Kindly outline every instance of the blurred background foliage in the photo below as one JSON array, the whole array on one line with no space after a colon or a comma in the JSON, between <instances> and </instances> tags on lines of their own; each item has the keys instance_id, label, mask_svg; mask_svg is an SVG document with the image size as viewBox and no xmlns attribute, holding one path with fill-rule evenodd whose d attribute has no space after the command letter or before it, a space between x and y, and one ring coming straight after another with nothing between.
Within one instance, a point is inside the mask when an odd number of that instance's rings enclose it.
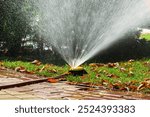
<instances>
[{"instance_id":1,"label":"blurred background foliage","mask_svg":"<svg viewBox=\"0 0 150 117\"><path fill-rule=\"evenodd\" d=\"M40 59L40 60L44 62L48 62L56 64L63 64L64 62L51 45L47 45L47 44L42 36L38 35L37 31L36 33L36 28L38 28L38 23L36 17L38 15L38 11L34 5L33 1L31 0L0 0L0 58L7 57L15 59L28 60ZM114 44L110 47L97 55L92 59L89 61L100 62L117 61L129 59L133 59L145 57L149 57L150 49L150 42L148 41L139 39L140 33L141 32L135 29L134 29L129 31L121 40Z\"/></svg>"}]
</instances>

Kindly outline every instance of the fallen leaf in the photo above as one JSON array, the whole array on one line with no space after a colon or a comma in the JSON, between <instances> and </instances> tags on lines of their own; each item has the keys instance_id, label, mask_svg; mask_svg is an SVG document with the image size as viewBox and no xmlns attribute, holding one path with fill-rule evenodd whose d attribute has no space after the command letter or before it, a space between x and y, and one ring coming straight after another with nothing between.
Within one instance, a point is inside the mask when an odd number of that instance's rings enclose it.
<instances>
[{"instance_id":1,"label":"fallen leaf","mask_svg":"<svg viewBox=\"0 0 150 117\"><path fill-rule=\"evenodd\" d=\"M127 90L125 86L125 84L120 81L115 82L117 83L112 84L114 90L124 90L122 89Z\"/></svg>"},{"instance_id":2,"label":"fallen leaf","mask_svg":"<svg viewBox=\"0 0 150 117\"><path fill-rule=\"evenodd\" d=\"M142 64L150 70L150 62L145 62Z\"/></svg>"},{"instance_id":3,"label":"fallen leaf","mask_svg":"<svg viewBox=\"0 0 150 117\"><path fill-rule=\"evenodd\" d=\"M119 78L119 76L112 74L108 74L107 77L114 78Z\"/></svg>"},{"instance_id":4,"label":"fallen leaf","mask_svg":"<svg viewBox=\"0 0 150 117\"><path fill-rule=\"evenodd\" d=\"M19 72L23 72L22 73L27 71L25 70L27 69L20 69Z\"/></svg>"},{"instance_id":5,"label":"fallen leaf","mask_svg":"<svg viewBox=\"0 0 150 117\"><path fill-rule=\"evenodd\" d=\"M52 73L57 73L57 70L53 69L51 70L47 70Z\"/></svg>"},{"instance_id":6,"label":"fallen leaf","mask_svg":"<svg viewBox=\"0 0 150 117\"><path fill-rule=\"evenodd\" d=\"M102 73L105 74L109 74L109 72L105 70L103 70Z\"/></svg>"},{"instance_id":7,"label":"fallen leaf","mask_svg":"<svg viewBox=\"0 0 150 117\"><path fill-rule=\"evenodd\" d=\"M65 77L62 77L61 79L60 77L58 81L67 81Z\"/></svg>"},{"instance_id":8,"label":"fallen leaf","mask_svg":"<svg viewBox=\"0 0 150 117\"><path fill-rule=\"evenodd\" d=\"M131 66L128 71L133 71L133 68Z\"/></svg>"},{"instance_id":9,"label":"fallen leaf","mask_svg":"<svg viewBox=\"0 0 150 117\"><path fill-rule=\"evenodd\" d=\"M106 65L102 63L92 63L90 64L89 65L89 66L94 67L101 67Z\"/></svg>"},{"instance_id":10,"label":"fallen leaf","mask_svg":"<svg viewBox=\"0 0 150 117\"><path fill-rule=\"evenodd\" d=\"M125 68L121 67L120 70L122 72L127 72L127 70Z\"/></svg>"},{"instance_id":11,"label":"fallen leaf","mask_svg":"<svg viewBox=\"0 0 150 117\"><path fill-rule=\"evenodd\" d=\"M148 79L145 79L145 81L141 82L142 83L138 86L137 90L141 90L145 88L150 88L150 79L146 78Z\"/></svg>"},{"instance_id":12,"label":"fallen leaf","mask_svg":"<svg viewBox=\"0 0 150 117\"><path fill-rule=\"evenodd\" d=\"M129 71L128 75L129 77L134 76L134 73L131 71Z\"/></svg>"},{"instance_id":13,"label":"fallen leaf","mask_svg":"<svg viewBox=\"0 0 150 117\"><path fill-rule=\"evenodd\" d=\"M15 70L16 72L20 71L21 68L20 67L16 67Z\"/></svg>"},{"instance_id":14,"label":"fallen leaf","mask_svg":"<svg viewBox=\"0 0 150 117\"><path fill-rule=\"evenodd\" d=\"M66 72L61 75L71 75L71 73L70 72Z\"/></svg>"},{"instance_id":15,"label":"fallen leaf","mask_svg":"<svg viewBox=\"0 0 150 117\"><path fill-rule=\"evenodd\" d=\"M100 74L96 74L96 78L100 78L102 76Z\"/></svg>"},{"instance_id":16,"label":"fallen leaf","mask_svg":"<svg viewBox=\"0 0 150 117\"><path fill-rule=\"evenodd\" d=\"M136 60L133 59L131 59L127 62L134 62Z\"/></svg>"},{"instance_id":17,"label":"fallen leaf","mask_svg":"<svg viewBox=\"0 0 150 117\"><path fill-rule=\"evenodd\" d=\"M138 91L143 89L145 86L145 84L140 84L137 88Z\"/></svg>"},{"instance_id":18,"label":"fallen leaf","mask_svg":"<svg viewBox=\"0 0 150 117\"><path fill-rule=\"evenodd\" d=\"M115 64L115 68L117 68L121 65L117 62L115 63L113 64Z\"/></svg>"},{"instance_id":19,"label":"fallen leaf","mask_svg":"<svg viewBox=\"0 0 150 117\"><path fill-rule=\"evenodd\" d=\"M38 65L41 65L41 62L39 60L35 60L30 63L40 66Z\"/></svg>"},{"instance_id":20,"label":"fallen leaf","mask_svg":"<svg viewBox=\"0 0 150 117\"><path fill-rule=\"evenodd\" d=\"M123 91L129 91L131 90L127 87L121 87L120 90Z\"/></svg>"},{"instance_id":21,"label":"fallen leaf","mask_svg":"<svg viewBox=\"0 0 150 117\"><path fill-rule=\"evenodd\" d=\"M26 70L26 68L21 66L20 67L16 67L15 70L17 72L25 73L30 74L35 74L35 72Z\"/></svg>"},{"instance_id":22,"label":"fallen leaf","mask_svg":"<svg viewBox=\"0 0 150 117\"><path fill-rule=\"evenodd\" d=\"M41 72L47 67L44 66L38 71Z\"/></svg>"},{"instance_id":23,"label":"fallen leaf","mask_svg":"<svg viewBox=\"0 0 150 117\"><path fill-rule=\"evenodd\" d=\"M112 88L116 90L117 88L117 90L120 89L121 85L120 83L116 83L111 85L114 87Z\"/></svg>"},{"instance_id":24,"label":"fallen leaf","mask_svg":"<svg viewBox=\"0 0 150 117\"><path fill-rule=\"evenodd\" d=\"M110 68L118 68L119 67L119 63L117 62L115 63L109 63L106 65Z\"/></svg>"},{"instance_id":25,"label":"fallen leaf","mask_svg":"<svg viewBox=\"0 0 150 117\"><path fill-rule=\"evenodd\" d=\"M17 72L25 72L26 70L26 68L21 66L20 67L16 67L15 70Z\"/></svg>"},{"instance_id":26,"label":"fallen leaf","mask_svg":"<svg viewBox=\"0 0 150 117\"><path fill-rule=\"evenodd\" d=\"M98 67L92 67L90 70L96 73L98 73L99 72Z\"/></svg>"},{"instance_id":27,"label":"fallen leaf","mask_svg":"<svg viewBox=\"0 0 150 117\"><path fill-rule=\"evenodd\" d=\"M47 81L51 83L57 83L59 81L57 79L53 78L48 78L48 80Z\"/></svg>"},{"instance_id":28,"label":"fallen leaf","mask_svg":"<svg viewBox=\"0 0 150 117\"><path fill-rule=\"evenodd\" d=\"M87 77L84 75L79 77L82 79L85 79Z\"/></svg>"},{"instance_id":29,"label":"fallen leaf","mask_svg":"<svg viewBox=\"0 0 150 117\"><path fill-rule=\"evenodd\" d=\"M40 60L35 60L31 62L33 64L37 64L39 61Z\"/></svg>"},{"instance_id":30,"label":"fallen leaf","mask_svg":"<svg viewBox=\"0 0 150 117\"><path fill-rule=\"evenodd\" d=\"M133 85L131 85L128 87L130 91L137 91L137 86Z\"/></svg>"},{"instance_id":31,"label":"fallen leaf","mask_svg":"<svg viewBox=\"0 0 150 117\"><path fill-rule=\"evenodd\" d=\"M35 74L35 72L31 71L25 71L25 73L30 74Z\"/></svg>"},{"instance_id":32,"label":"fallen leaf","mask_svg":"<svg viewBox=\"0 0 150 117\"><path fill-rule=\"evenodd\" d=\"M107 63L108 67L112 68L116 66L114 63L108 63L108 65Z\"/></svg>"},{"instance_id":33,"label":"fallen leaf","mask_svg":"<svg viewBox=\"0 0 150 117\"><path fill-rule=\"evenodd\" d=\"M110 81L106 80L102 79L101 82L102 85L108 86L109 82Z\"/></svg>"},{"instance_id":34,"label":"fallen leaf","mask_svg":"<svg viewBox=\"0 0 150 117\"><path fill-rule=\"evenodd\" d=\"M128 82L126 82L125 85L128 86L132 85L136 85L138 82L134 80Z\"/></svg>"}]
</instances>

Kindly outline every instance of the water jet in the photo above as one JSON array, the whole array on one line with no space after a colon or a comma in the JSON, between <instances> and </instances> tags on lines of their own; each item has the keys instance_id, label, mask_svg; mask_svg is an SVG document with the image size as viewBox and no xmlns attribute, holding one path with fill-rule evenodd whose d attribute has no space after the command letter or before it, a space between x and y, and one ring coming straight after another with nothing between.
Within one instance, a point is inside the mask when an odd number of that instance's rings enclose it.
<instances>
[{"instance_id":1,"label":"water jet","mask_svg":"<svg viewBox=\"0 0 150 117\"><path fill-rule=\"evenodd\" d=\"M35 4L39 10L39 14L37 16L38 21L36 21L38 25L38 33L45 39L47 44L51 46L55 47L56 51L60 54L67 64L73 67L77 67L79 66L100 52L101 52L121 38L129 32L129 30L138 27L143 23L147 22L149 21L144 18L149 15L150 11L149 6L146 1L150 0L43 0L35 0Z\"/></svg>"}]
</instances>

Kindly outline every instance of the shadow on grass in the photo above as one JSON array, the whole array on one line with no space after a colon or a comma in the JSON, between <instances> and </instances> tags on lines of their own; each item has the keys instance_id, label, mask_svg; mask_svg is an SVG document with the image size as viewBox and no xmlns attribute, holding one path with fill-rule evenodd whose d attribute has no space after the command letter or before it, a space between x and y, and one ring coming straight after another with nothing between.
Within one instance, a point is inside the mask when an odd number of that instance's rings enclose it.
<instances>
[{"instance_id":1,"label":"shadow on grass","mask_svg":"<svg viewBox=\"0 0 150 117\"><path fill-rule=\"evenodd\" d=\"M87 62L102 62L106 63L108 62L125 61L131 59L136 59L149 58L150 56L150 41L147 41L143 39L127 39L129 40L125 39L127 40L121 40L111 46L103 51L104 52L99 53L99 54L89 61Z\"/></svg>"}]
</instances>

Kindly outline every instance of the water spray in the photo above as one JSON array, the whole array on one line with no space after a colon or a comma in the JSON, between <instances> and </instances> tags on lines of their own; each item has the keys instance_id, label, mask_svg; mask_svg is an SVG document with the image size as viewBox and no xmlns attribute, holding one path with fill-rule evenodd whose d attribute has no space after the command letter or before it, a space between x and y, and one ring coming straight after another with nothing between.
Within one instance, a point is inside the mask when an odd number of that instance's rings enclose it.
<instances>
[{"instance_id":1,"label":"water spray","mask_svg":"<svg viewBox=\"0 0 150 117\"><path fill-rule=\"evenodd\" d=\"M37 32L51 45L56 48L55 49L69 65L73 67L69 70L74 74L78 71L82 71L84 74L83 69L77 67L105 49L115 43L131 30L149 21L147 17L150 12L149 6L150 0L43 0L35 0L35 5L39 11L37 16L39 20L34 22L34 24L38 24L38 28Z\"/></svg>"}]
</instances>

